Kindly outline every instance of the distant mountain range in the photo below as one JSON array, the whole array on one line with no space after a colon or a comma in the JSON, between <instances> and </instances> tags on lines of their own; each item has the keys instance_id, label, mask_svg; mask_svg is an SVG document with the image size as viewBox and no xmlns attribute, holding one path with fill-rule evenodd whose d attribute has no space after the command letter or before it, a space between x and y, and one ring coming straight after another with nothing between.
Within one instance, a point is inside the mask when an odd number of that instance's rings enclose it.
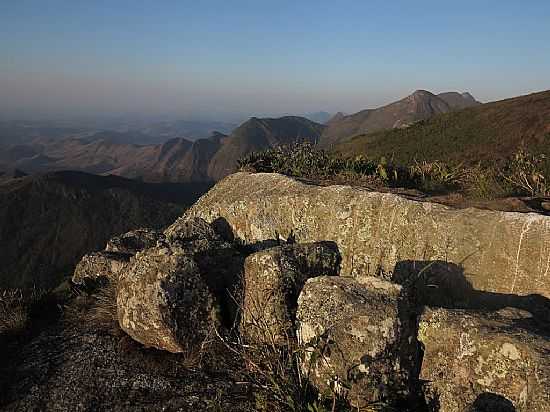
<instances>
[{"instance_id":1,"label":"distant mountain range","mask_svg":"<svg viewBox=\"0 0 550 412\"><path fill-rule=\"evenodd\" d=\"M418 90L403 99L377 109L368 109L349 115L337 114L327 124L320 141L321 147L329 147L358 135L381 130L405 127L417 121L427 119L435 115L481 104L468 93L447 92L437 95L424 90Z\"/></svg>"},{"instance_id":2,"label":"distant mountain range","mask_svg":"<svg viewBox=\"0 0 550 412\"><path fill-rule=\"evenodd\" d=\"M25 125L20 123L0 124L0 135L8 136L11 132L17 142L17 135L24 143L5 145L0 151L0 170L17 168L27 173L45 172L59 170L76 170L99 174L111 174L153 182L206 182L219 180L235 170L238 159L248 153L298 141L307 141L329 149L356 136L381 130L407 127L419 121L444 113L480 105L469 93L448 92L435 95L427 91L418 90L406 98L377 109L368 109L349 115L338 113L332 116L324 111L309 115L327 124L318 123L304 117L288 116L277 118L251 118L229 133L211 132L209 136L194 141L181 137L175 137L164 141L160 136L168 136L196 128L196 134L208 124L187 122L157 123L137 130L123 131L124 125L119 123L119 130L89 132L76 128L63 129L55 125ZM153 137L161 141L154 144L148 144Z\"/></svg>"},{"instance_id":3,"label":"distant mountain range","mask_svg":"<svg viewBox=\"0 0 550 412\"><path fill-rule=\"evenodd\" d=\"M199 139L194 142L181 138L172 139L164 143L155 145L137 145L111 139L112 133L104 134L102 139L97 137L59 139L35 139L32 143L24 145L13 145L0 151L0 168L16 168L29 173L45 172L55 170L77 170L99 174L111 174L153 182L215 181L235 170L237 160L247 153L297 141L318 142L324 126L300 117L289 116L276 119L264 119L252 118L240 126L229 135L216 132L206 139Z\"/></svg>"},{"instance_id":4,"label":"distant mountain range","mask_svg":"<svg viewBox=\"0 0 550 412\"><path fill-rule=\"evenodd\" d=\"M54 139L59 140L67 138L85 138L91 140L109 140L114 143L129 144L139 144L143 145L163 143L174 138L184 138L192 141L202 138L208 138L213 132L230 133L239 125L227 122L177 120L175 121L159 121L114 119L104 120L60 121L0 121L0 146L27 144L37 139Z\"/></svg>"}]
</instances>

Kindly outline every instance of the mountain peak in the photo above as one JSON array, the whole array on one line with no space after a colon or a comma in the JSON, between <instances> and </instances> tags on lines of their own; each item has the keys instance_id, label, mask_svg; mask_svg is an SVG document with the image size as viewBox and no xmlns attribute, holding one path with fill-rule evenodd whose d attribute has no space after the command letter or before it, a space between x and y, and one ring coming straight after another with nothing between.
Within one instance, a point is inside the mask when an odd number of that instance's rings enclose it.
<instances>
[{"instance_id":1,"label":"mountain peak","mask_svg":"<svg viewBox=\"0 0 550 412\"><path fill-rule=\"evenodd\" d=\"M432 97L435 95L429 91L421 89L418 89L411 94L410 97L423 97Z\"/></svg>"}]
</instances>

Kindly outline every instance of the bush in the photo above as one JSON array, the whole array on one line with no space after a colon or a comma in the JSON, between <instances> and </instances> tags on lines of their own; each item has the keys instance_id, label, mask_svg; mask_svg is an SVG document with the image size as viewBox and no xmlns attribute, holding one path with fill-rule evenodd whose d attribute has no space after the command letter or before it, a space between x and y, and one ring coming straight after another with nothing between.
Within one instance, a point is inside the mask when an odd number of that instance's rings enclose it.
<instances>
[{"instance_id":1,"label":"bush","mask_svg":"<svg viewBox=\"0 0 550 412\"><path fill-rule=\"evenodd\" d=\"M446 191L454 189L458 189L465 176L465 171L461 163L455 166L438 161L430 162L419 162L415 160L413 165L409 166L410 180L417 181L420 188L426 191Z\"/></svg>"},{"instance_id":2,"label":"bush","mask_svg":"<svg viewBox=\"0 0 550 412\"><path fill-rule=\"evenodd\" d=\"M290 145L280 146L261 152L251 153L239 160L238 166L241 171L262 172L274 172L296 177L320 181L327 180L337 183L343 183L380 186L394 186L402 183L408 179L408 175L406 169L396 167L384 158L377 162L361 156L351 157L343 157L337 154L318 149L309 143L298 143Z\"/></svg>"},{"instance_id":3,"label":"bush","mask_svg":"<svg viewBox=\"0 0 550 412\"><path fill-rule=\"evenodd\" d=\"M499 169L495 166L483 167L479 164L470 168L466 169L463 177L460 183L461 191L469 198L479 200L486 200L504 197L508 195L510 191L509 185L505 184L499 177Z\"/></svg>"},{"instance_id":4,"label":"bush","mask_svg":"<svg viewBox=\"0 0 550 412\"><path fill-rule=\"evenodd\" d=\"M501 178L506 182L511 185L516 195L537 196L550 196L550 184L545 174L544 165L546 162L546 156L542 154L535 155L527 152L522 148L516 152L505 166L500 173Z\"/></svg>"}]
</instances>

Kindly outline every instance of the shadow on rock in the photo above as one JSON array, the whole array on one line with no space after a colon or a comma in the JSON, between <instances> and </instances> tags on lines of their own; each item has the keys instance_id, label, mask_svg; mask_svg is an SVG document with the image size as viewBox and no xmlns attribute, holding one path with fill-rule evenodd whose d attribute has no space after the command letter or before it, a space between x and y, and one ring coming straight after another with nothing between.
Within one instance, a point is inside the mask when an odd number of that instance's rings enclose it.
<instances>
[{"instance_id":1,"label":"shadow on rock","mask_svg":"<svg viewBox=\"0 0 550 412\"><path fill-rule=\"evenodd\" d=\"M466 412L516 412L516 408L514 406L511 401L500 395L488 392L484 392L478 396L470 408Z\"/></svg>"},{"instance_id":2,"label":"shadow on rock","mask_svg":"<svg viewBox=\"0 0 550 412\"><path fill-rule=\"evenodd\" d=\"M537 334L548 334L542 331L550 321L550 299L538 294L523 296L512 294L489 292L476 290L465 275L462 267L456 264L438 260L427 261L404 260L397 263L394 268L392 280L397 283L411 287L412 292L419 307L426 306L453 309L468 309L475 310L496 311L506 308L513 308L518 310L517 319L518 326L530 329Z\"/></svg>"}]
</instances>

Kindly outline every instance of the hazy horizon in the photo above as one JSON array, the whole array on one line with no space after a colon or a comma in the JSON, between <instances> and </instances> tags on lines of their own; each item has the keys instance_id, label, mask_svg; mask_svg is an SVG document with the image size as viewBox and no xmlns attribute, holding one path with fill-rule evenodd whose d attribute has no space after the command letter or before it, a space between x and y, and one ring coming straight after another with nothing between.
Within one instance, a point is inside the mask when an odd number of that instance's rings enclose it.
<instances>
[{"instance_id":1,"label":"hazy horizon","mask_svg":"<svg viewBox=\"0 0 550 412\"><path fill-rule=\"evenodd\" d=\"M245 1L196 3L186 2L119 1L114 5L106 1L85 2L73 1L18 1L0 6L0 23L4 31L0 44L0 115L4 118L64 118L104 116L142 116L237 122L252 116L274 116L322 111L350 113L387 104L422 88L436 93L447 91L469 92L484 102L550 89L550 3L546 1L517 2L509 1L465 1L452 5L434 1L381 3L375 2L281 2L265 4Z\"/></svg>"}]
</instances>

